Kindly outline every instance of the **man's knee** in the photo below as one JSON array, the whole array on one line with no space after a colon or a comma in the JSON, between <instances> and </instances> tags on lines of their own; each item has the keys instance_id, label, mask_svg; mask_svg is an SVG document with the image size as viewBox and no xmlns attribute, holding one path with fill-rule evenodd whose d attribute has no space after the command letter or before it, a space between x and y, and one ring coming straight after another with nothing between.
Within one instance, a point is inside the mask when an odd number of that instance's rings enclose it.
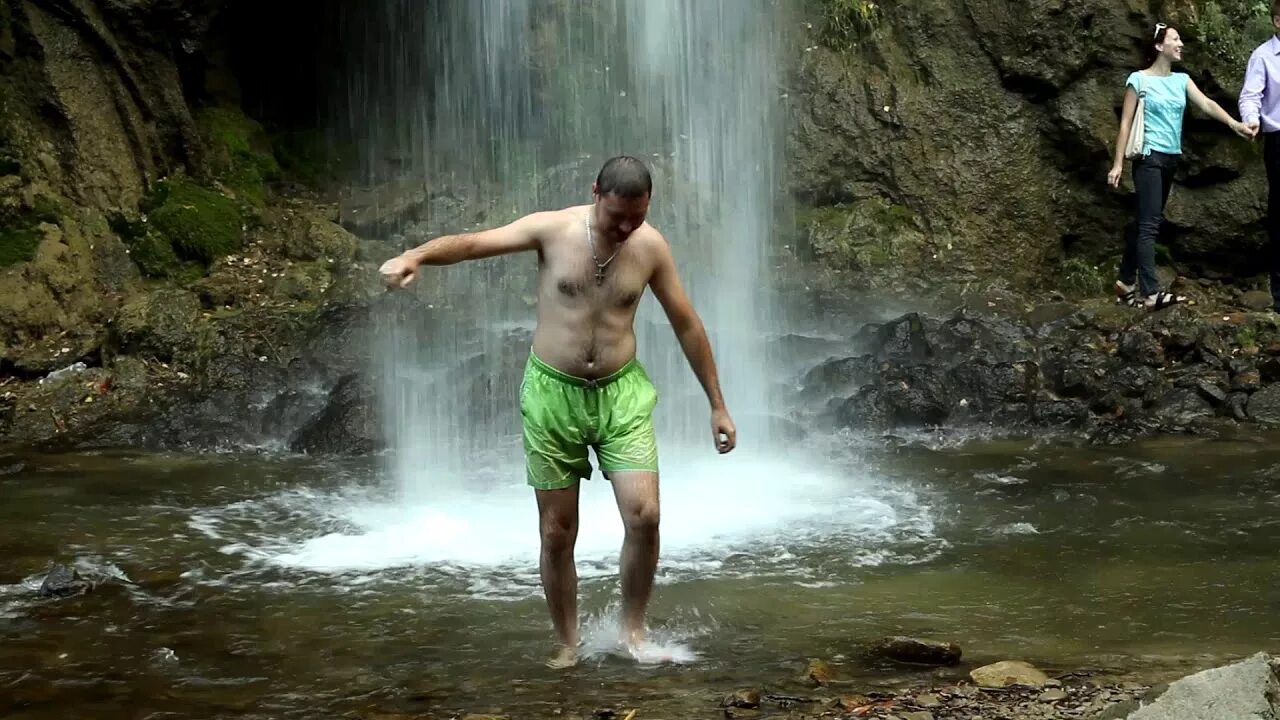
<instances>
[{"instance_id":1,"label":"man's knee","mask_svg":"<svg viewBox=\"0 0 1280 720\"><path fill-rule=\"evenodd\" d=\"M627 507L623 514L623 519L627 533L642 536L655 535L659 529L660 515L659 503L656 498L634 502Z\"/></svg>"},{"instance_id":2,"label":"man's knee","mask_svg":"<svg viewBox=\"0 0 1280 720\"><path fill-rule=\"evenodd\" d=\"M577 529L577 519L575 515L568 513L552 513L543 513L540 522L540 533L543 550L550 552L562 552L571 549L576 541Z\"/></svg>"}]
</instances>

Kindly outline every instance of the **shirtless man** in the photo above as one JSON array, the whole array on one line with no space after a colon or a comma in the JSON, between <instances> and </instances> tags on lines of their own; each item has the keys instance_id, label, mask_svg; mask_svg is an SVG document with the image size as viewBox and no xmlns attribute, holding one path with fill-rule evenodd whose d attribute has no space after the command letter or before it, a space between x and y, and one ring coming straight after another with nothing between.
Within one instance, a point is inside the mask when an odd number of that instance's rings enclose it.
<instances>
[{"instance_id":1,"label":"shirtless man","mask_svg":"<svg viewBox=\"0 0 1280 720\"><path fill-rule=\"evenodd\" d=\"M388 287L406 287L422 265L445 265L521 251L537 251L539 266L537 324L519 395L528 484L534 488L540 519L540 573L559 648L550 665L563 668L575 664L578 641L577 584L574 550L578 527L579 480L591 477L588 447L594 447L603 473L610 480L625 529L621 558L623 642L634 652L643 640L645 615L659 554L658 456L652 415L658 392L636 358L635 313L646 287L651 288L667 315L685 355L709 399L713 442L722 455L736 446L736 429L724 404L710 345L703 324L686 297L666 238L646 221L652 189L651 176L641 160L622 155L606 161L593 186L593 204L532 213L504 226L479 232L438 237L385 263L380 271Z\"/></svg>"}]
</instances>

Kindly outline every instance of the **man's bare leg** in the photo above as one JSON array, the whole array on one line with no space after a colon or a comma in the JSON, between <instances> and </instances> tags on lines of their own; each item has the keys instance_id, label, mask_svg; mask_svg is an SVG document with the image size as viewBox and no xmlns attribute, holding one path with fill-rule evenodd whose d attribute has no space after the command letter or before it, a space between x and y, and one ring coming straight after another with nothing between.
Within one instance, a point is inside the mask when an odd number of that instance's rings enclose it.
<instances>
[{"instance_id":1,"label":"man's bare leg","mask_svg":"<svg viewBox=\"0 0 1280 720\"><path fill-rule=\"evenodd\" d=\"M542 584L559 646L556 656L547 662L549 666L560 668L573 666L577 662L578 628L577 605L577 579L574 550L578 529L578 507L580 483L575 483L572 487L558 490L535 490L538 505L541 546L540 557L540 572Z\"/></svg>"},{"instance_id":2,"label":"man's bare leg","mask_svg":"<svg viewBox=\"0 0 1280 720\"><path fill-rule=\"evenodd\" d=\"M645 616L653 585L659 553L659 506L658 473L642 471L621 471L609 474L625 531L625 535L621 555L621 573L623 640L629 647L636 648L645 638Z\"/></svg>"}]
</instances>

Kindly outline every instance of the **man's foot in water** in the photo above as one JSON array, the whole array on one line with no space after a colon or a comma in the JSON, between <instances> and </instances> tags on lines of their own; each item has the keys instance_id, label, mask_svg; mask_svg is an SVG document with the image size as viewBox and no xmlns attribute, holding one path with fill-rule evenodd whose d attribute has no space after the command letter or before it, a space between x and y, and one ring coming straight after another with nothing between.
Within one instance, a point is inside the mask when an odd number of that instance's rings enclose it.
<instances>
[{"instance_id":1,"label":"man's foot in water","mask_svg":"<svg viewBox=\"0 0 1280 720\"><path fill-rule=\"evenodd\" d=\"M619 641L627 653L634 660L641 663L657 663L670 662L674 659L669 652L647 640L643 629L625 632Z\"/></svg>"},{"instance_id":2,"label":"man's foot in water","mask_svg":"<svg viewBox=\"0 0 1280 720\"><path fill-rule=\"evenodd\" d=\"M562 646L555 655L546 662L547 666L556 669L564 669L572 667L576 665L578 660L576 647L571 646Z\"/></svg>"}]
</instances>

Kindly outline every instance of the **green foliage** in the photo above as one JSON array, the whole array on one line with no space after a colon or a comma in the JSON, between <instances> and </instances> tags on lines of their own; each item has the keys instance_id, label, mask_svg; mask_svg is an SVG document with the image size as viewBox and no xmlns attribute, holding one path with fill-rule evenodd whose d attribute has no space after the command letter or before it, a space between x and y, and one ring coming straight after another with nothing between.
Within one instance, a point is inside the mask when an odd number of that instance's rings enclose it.
<instances>
[{"instance_id":1,"label":"green foliage","mask_svg":"<svg viewBox=\"0 0 1280 720\"><path fill-rule=\"evenodd\" d=\"M1269 0L1205 0L1193 4L1183 13L1177 13L1172 22L1182 23L1182 34L1203 47L1205 60L1221 83L1235 87L1242 79L1248 58L1254 49L1273 32ZM1198 64L1198 58L1189 57L1193 63Z\"/></svg>"},{"instance_id":2,"label":"green foliage","mask_svg":"<svg viewBox=\"0 0 1280 720\"><path fill-rule=\"evenodd\" d=\"M45 198L37 199L33 208L8 216L0 215L0 268L32 260L44 235L39 226L43 223L57 224L60 210L56 202Z\"/></svg>"},{"instance_id":3,"label":"green foliage","mask_svg":"<svg viewBox=\"0 0 1280 720\"><path fill-rule=\"evenodd\" d=\"M880 26L881 12L879 5L875 0L820 0L822 23L819 33L825 44L835 49L847 49L855 45L862 38L877 33Z\"/></svg>"},{"instance_id":4,"label":"green foliage","mask_svg":"<svg viewBox=\"0 0 1280 720\"><path fill-rule=\"evenodd\" d=\"M1060 289L1069 294L1084 297L1103 295L1111 292L1113 265L1094 263L1077 256L1065 259L1059 266Z\"/></svg>"},{"instance_id":5,"label":"green foliage","mask_svg":"<svg viewBox=\"0 0 1280 720\"><path fill-rule=\"evenodd\" d=\"M1237 332L1236 339L1238 345L1243 348L1258 347L1258 338L1257 329L1252 326L1246 325L1240 327Z\"/></svg>"}]
</instances>

